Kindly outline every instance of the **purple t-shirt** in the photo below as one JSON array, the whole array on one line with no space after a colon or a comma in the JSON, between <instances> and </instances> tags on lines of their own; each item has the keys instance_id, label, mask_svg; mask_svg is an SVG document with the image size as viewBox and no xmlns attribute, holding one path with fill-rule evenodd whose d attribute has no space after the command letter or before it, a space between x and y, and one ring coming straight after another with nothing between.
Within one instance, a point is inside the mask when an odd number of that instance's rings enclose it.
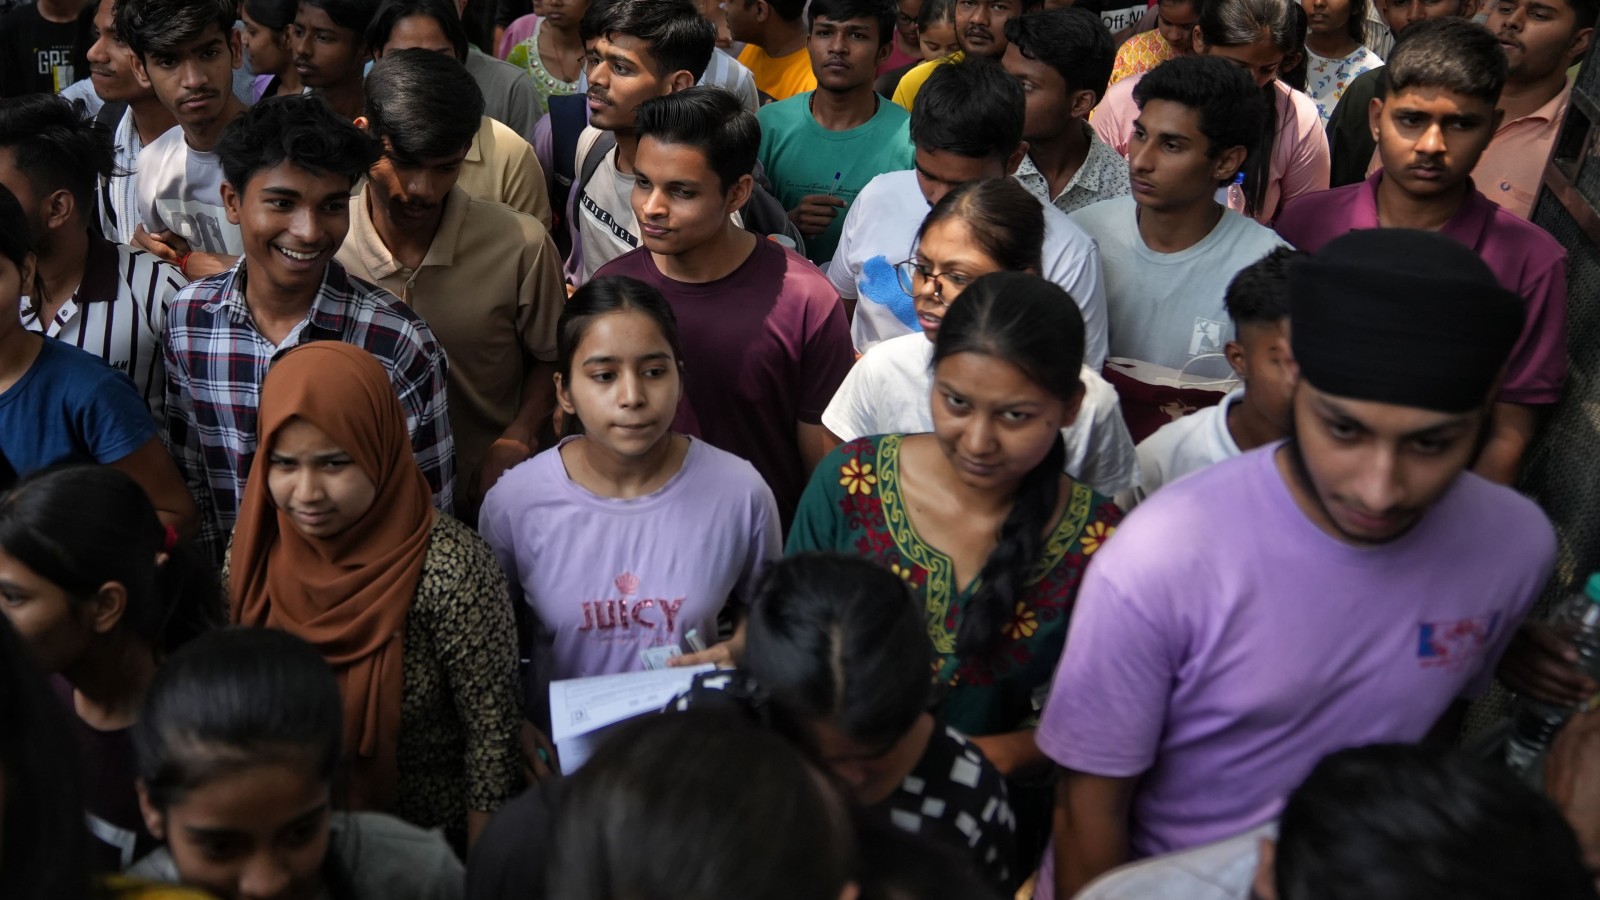
<instances>
[{"instance_id":1,"label":"purple t-shirt","mask_svg":"<svg viewBox=\"0 0 1600 900\"><path fill-rule=\"evenodd\" d=\"M1175 851L1230 837L1274 819L1287 795L1325 754L1370 742L1418 741L1456 698L1485 690L1501 653L1551 571L1556 546L1552 527L1533 501L1470 473L1462 474L1412 530L1386 545L1356 547L1330 537L1301 512L1274 463L1275 443L1167 485L1133 511L1088 568L1055 681L1036 736L1039 748L1063 767L1105 777L1143 776L1134 794L1129 840L1138 857Z\"/></svg>"},{"instance_id":2,"label":"purple t-shirt","mask_svg":"<svg viewBox=\"0 0 1600 900\"><path fill-rule=\"evenodd\" d=\"M479 529L504 569L513 597L528 603L541 626L540 675L562 679L644 670L641 650L673 644L690 653L683 634L696 628L708 646L717 640L717 615L731 597L749 601L752 584L763 564L782 555L773 496L750 464L693 438L681 469L653 494L631 499L601 498L577 484L567 474L558 448L545 451L505 473L484 499Z\"/></svg>"},{"instance_id":3,"label":"purple t-shirt","mask_svg":"<svg viewBox=\"0 0 1600 900\"><path fill-rule=\"evenodd\" d=\"M827 277L803 257L772 241L758 240L755 251L738 269L722 279L702 284L683 283L662 275L648 249L633 250L602 267L595 276L627 275L661 289L675 312L684 352L686 392L704 438L713 445L750 461L771 488L786 527L808 480L796 440L796 423L819 424L824 410L855 360L847 318L838 296Z\"/></svg>"},{"instance_id":4,"label":"purple t-shirt","mask_svg":"<svg viewBox=\"0 0 1600 900\"><path fill-rule=\"evenodd\" d=\"M1525 325L1511 352L1506 375L1496 400L1525 405L1551 404L1558 400L1566 375L1566 336L1567 252L1543 229L1510 213L1473 188L1463 206L1439 231L1476 251L1494 273L1503 287L1521 295L1526 300ZM1384 172L1380 170L1361 183L1299 197L1288 204L1274 226L1281 236L1298 249L1314 253L1334 238L1352 230L1378 228L1377 189Z\"/></svg>"}]
</instances>

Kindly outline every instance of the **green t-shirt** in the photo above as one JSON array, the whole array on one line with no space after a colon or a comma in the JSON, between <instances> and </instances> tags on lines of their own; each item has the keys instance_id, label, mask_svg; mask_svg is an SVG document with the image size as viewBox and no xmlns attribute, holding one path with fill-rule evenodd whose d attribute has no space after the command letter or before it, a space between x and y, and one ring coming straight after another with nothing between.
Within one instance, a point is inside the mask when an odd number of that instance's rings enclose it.
<instances>
[{"instance_id":1,"label":"green t-shirt","mask_svg":"<svg viewBox=\"0 0 1600 900\"><path fill-rule=\"evenodd\" d=\"M909 135L909 112L879 97L877 112L865 124L846 131L828 131L818 124L810 113L811 91L764 106L757 112L761 128L759 158L779 200L788 211L797 207L804 196L827 193L845 201L828 227L818 235L806 237L807 258L821 266L833 257L847 211L862 188L878 174L913 169L913 150Z\"/></svg>"}]
</instances>

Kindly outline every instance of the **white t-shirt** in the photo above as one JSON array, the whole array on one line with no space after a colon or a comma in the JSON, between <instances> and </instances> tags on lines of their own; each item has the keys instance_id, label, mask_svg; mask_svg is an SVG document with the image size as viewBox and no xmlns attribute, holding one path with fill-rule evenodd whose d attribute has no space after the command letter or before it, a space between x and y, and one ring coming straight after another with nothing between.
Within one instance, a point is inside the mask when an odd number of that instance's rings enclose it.
<instances>
[{"instance_id":1,"label":"white t-shirt","mask_svg":"<svg viewBox=\"0 0 1600 900\"><path fill-rule=\"evenodd\" d=\"M1076 895L1075 900L1245 900L1250 897L1255 872L1258 866L1261 840L1275 838L1277 828L1275 823L1232 838L1177 853L1154 857L1116 869L1093 882Z\"/></svg>"},{"instance_id":2,"label":"white t-shirt","mask_svg":"<svg viewBox=\"0 0 1600 900\"><path fill-rule=\"evenodd\" d=\"M856 349L863 353L879 342L919 331L911 298L901 289L893 265L912 256L916 234L930 208L919 188L915 169L879 174L863 188L847 212L837 249L828 269L830 279L843 298L857 300L851 335ZM1045 213L1046 230L1043 248L1043 276L1065 289L1078 304L1085 322L1085 364L1098 371L1107 353L1106 305L1100 263L1093 239L1051 204L1040 201Z\"/></svg>"},{"instance_id":3,"label":"white t-shirt","mask_svg":"<svg viewBox=\"0 0 1600 900\"><path fill-rule=\"evenodd\" d=\"M1116 495L1117 504L1127 511L1163 485L1220 461L1239 455L1241 451L1227 427L1227 410L1244 397L1244 388L1236 388L1216 405L1203 408L1164 425L1139 444L1136 449L1140 480L1132 490Z\"/></svg>"},{"instance_id":4,"label":"white t-shirt","mask_svg":"<svg viewBox=\"0 0 1600 900\"><path fill-rule=\"evenodd\" d=\"M239 256L244 252L239 227L228 222L219 190L225 176L216 152L195 152L187 144L180 126L175 126L142 150L139 156L135 184L139 212L147 232L172 231L186 240L193 251Z\"/></svg>"},{"instance_id":5,"label":"white t-shirt","mask_svg":"<svg viewBox=\"0 0 1600 900\"><path fill-rule=\"evenodd\" d=\"M1072 213L1069 217L1098 243L1103 270L1111 357L1139 360L1191 374L1230 378L1234 377L1222 355L1225 343L1233 338L1233 327L1223 302L1227 286L1238 272L1285 243L1274 231L1234 211L1226 210L1212 232L1193 246L1173 254L1151 251L1138 232L1135 200L1129 196L1102 201Z\"/></svg>"},{"instance_id":6,"label":"white t-shirt","mask_svg":"<svg viewBox=\"0 0 1600 900\"><path fill-rule=\"evenodd\" d=\"M933 343L920 333L891 338L872 347L851 369L821 417L823 425L846 442L862 436L896 433L925 433L933 431L931 405ZM1086 393L1076 421L1062 431L1067 450L1065 472L1108 497L1134 489L1138 476L1134 448L1113 387L1086 364L1081 373Z\"/></svg>"},{"instance_id":7,"label":"white t-shirt","mask_svg":"<svg viewBox=\"0 0 1600 900\"><path fill-rule=\"evenodd\" d=\"M596 271L608 262L640 246L637 222L631 207L631 195L635 176L621 173L616 166L616 151L614 147L605 156L575 199L574 215L579 225L582 250L581 284L593 278ZM575 173L581 175L583 160L604 131L589 126L578 141Z\"/></svg>"}]
</instances>

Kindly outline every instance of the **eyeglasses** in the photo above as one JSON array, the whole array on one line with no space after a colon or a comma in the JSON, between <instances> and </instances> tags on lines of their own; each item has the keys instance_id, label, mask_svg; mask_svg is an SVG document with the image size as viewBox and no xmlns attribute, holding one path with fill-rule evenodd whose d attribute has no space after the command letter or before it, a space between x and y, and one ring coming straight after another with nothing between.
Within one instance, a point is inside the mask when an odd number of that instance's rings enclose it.
<instances>
[{"instance_id":1,"label":"eyeglasses","mask_svg":"<svg viewBox=\"0 0 1600 900\"><path fill-rule=\"evenodd\" d=\"M909 296L916 297L924 288L929 280L934 282L933 301L946 308L969 284L971 279L966 276L950 273L935 272L913 259L909 259L894 265L900 288ZM948 300L944 295L947 291L951 295Z\"/></svg>"}]
</instances>

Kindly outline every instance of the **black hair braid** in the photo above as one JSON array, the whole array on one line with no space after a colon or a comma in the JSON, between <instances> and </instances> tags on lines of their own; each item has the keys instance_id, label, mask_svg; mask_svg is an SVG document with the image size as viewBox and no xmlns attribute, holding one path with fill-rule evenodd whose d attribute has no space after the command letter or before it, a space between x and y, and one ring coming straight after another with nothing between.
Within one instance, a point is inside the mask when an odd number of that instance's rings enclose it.
<instances>
[{"instance_id":1,"label":"black hair braid","mask_svg":"<svg viewBox=\"0 0 1600 900\"><path fill-rule=\"evenodd\" d=\"M996 648L1042 552L1045 531L1060 498L1060 483L1066 460L1065 442L1058 432L1047 456L1024 477L1011 510L999 529L998 543L990 553L979 575L981 585L966 607L958 630L956 652L961 657L984 656Z\"/></svg>"}]
</instances>

